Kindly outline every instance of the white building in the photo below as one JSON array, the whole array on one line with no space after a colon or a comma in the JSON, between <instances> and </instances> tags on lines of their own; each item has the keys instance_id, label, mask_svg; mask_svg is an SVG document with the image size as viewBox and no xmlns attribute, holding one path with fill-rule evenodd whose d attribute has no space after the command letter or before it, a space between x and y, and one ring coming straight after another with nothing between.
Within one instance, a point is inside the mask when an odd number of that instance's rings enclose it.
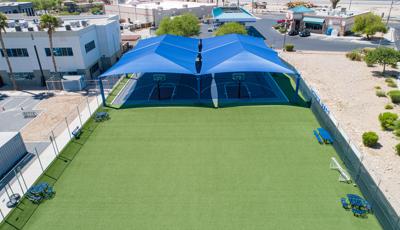
<instances>
[{"instance_id":1,"label":"white building","mask_svg":"<svg viewBox=\"0 0 400 230\"><path fill-rule=\"evenodd\" d=\"M120 57L120 44L121 38L120 33L118 16L69 16L60 18L63 22L61 27L57 28L53 36L54 51L58 71L63 75L84 75L86 79L91 79L97 76L111 66ZM7 33L3 33L4 41L18 86L23 87L42 86L45 80L49 79L53 74L54 70L49 47L49 40L47 32L38 29L38 18L34 17L27 17L23 19L15 20L10 17ZM0 84L11 85L5 58L0 53Z\"/></svg>"},{"instance_id":2,"label":"white building","mask_svg":"<svg viewBox=\"0 0 400 230\"><path fill-rule=\"evenodd\" d=\"M165 1L143 2L129 1L122 4L105 5L105 10L106 14L111 14L120 15L120 18L125 20L126 22L137 25L153 25L158 26L159 22L165 17L168 17L180 15L184 13L191 13L197 16L198 18L209 17L211 14L212 8L216 5L212 3L186 2L182 1Z\"/></svg>"}]
</instances>

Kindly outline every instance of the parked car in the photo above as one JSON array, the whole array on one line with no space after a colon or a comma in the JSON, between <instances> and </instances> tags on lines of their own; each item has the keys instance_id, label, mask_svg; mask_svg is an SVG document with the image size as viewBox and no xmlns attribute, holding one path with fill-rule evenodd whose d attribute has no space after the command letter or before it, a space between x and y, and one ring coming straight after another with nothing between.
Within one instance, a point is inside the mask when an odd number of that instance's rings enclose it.
<instances>
[{"instance_id":1,"label":"parked car","mask_svg":"<svg viewBox=\"0 0 400 230\"><path fill-rule=\"evenodd\" d=\"M300 31L299 34L300 37L306 37L310 36L310 31L308 30L302 30L304 31Z\"/></svg>"},{"instance_id":2,"label":"parked car","mask_svg":"<svg viewBox=\"0 0 400 230\"><path fill-rule=\"evenodd\" d=\"M214 30L214 28L213 27L209 27L207 31L209 32L213 32Z\"/></svg>"},{"instance_id":3,"label":"parked car","mask_svg":"<svg viewBox=\"0 0 400 230\"><path fill-rule=\"evenodd\" d=\"M288 35L291 36L295 36L299 34L299 32L295 30L293 30L289 32Z\"/></svg>"}]
</instances>

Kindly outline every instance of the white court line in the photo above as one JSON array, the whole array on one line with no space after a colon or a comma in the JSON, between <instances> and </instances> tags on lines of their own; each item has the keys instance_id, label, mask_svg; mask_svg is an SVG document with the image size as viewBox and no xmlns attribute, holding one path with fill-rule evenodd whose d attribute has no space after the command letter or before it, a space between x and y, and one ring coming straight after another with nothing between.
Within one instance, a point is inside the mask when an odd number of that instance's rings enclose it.
<instances>
[{"instance_id":1,"label":"white court line","mask_svg":"<svg viewBox=\"0 0 400 230\"><path fill-rule=\"evenodd\" d=\"M23 101L16 106L15 107L17 108L22 106L20 105L26 102L26 101L30 99L31 98L25 98Z\"/></svg>"},{"instance_id":2,"label":"white court line","mask_svg":"<svg viewBox=\"0 0 400 230\"><path fill-rule=\"evenodd\" d=\"M268 74L264 76L267 77L273 82L273 83L280 92L280 93L284 98L284 100L285 98L288 103L289 101L289 100L286 96L282 90L276 82L272 77L270 74L271 73L266 73Z\"/></svg>"}]
</instances>

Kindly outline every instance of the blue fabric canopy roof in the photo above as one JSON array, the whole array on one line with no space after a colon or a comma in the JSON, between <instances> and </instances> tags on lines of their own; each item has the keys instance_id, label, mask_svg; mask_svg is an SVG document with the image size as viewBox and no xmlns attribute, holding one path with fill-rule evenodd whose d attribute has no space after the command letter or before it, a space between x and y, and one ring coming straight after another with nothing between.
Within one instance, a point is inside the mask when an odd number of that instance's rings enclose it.
<instances>
[{"instance_id":1,"label":"blue fabric canopy roof","mask_svg":"<svg viewBox=\"0 0 400 230\"><path fill-rule=\"evenodd\" d=\"M262 39L254 37L234 34L204 39L202 41L202 62L200 74L205 74L229 72L271 72L288 73L293 74L294 72L285 65L276 52L267 46ZM196 70L196 59L199 52L198 39L168 35L162 36L141 40L133 50L128 52L113 66L108 71L101 75L101 77L112 75L131 73L169 73L192 74L198 74Z\"/></svg>"},{"instance_id":2,"label":"blue fabric canopy roof","mask_svg":"<svg viewBox=\"0 0 400 230\"><path fill-rule=\"evenodd\" d=\"M294 72L286 66L275 51L265 45L264 40L254 37L234 34L230 35L213 38L204 39L203 42L202 63L201 74L219 73L226 72L271 72L288 73L293 74Z\"/></svg>"},{"instance_id":3,"label":"blue fabric canopy roof","mask_svg":"<svg viewBox=\"0 0 400 230\"><path fill-rule=\"evenodd\" d=\"M142 40L141 40L133 50L128 52L113 66L101 76L105 76L130 73L143 73L147 72L192 74L196 73L195 63L198 53L198 39L188 38L170 35L165 35Z\"/></svg>"}]
</instances>

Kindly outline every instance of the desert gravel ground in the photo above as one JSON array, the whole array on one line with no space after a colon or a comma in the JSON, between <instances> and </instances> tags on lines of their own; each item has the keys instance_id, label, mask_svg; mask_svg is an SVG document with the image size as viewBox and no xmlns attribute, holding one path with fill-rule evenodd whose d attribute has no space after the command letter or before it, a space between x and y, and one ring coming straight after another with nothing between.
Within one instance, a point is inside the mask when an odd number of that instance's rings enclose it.
<instances>
[{"instance_id":1,"label":"desert gravel ground","mask_svg":"<svg viewBox=\"0 0 400 230\"><path fill-rule=\"evenodd\" d=\"M363 154L363 162L369 171L380 186L398 213L400 213L400 156L395 154L394 146L400 142L399 138L396 138L393 133L382 130L378 120L378 115L385 111L384 106L390 102L390 98L380 97L376 97L374 87L379 86L386 91L393 89L388 87L385 82L385 78L378 76L376 73L382 70L382 66L371 67L367 67L365 63L351 61L346 58L344 53L336 52L329 53L315 52L281 52L281 56L291 64L295 66L309 85L317 90L319 95L351 140ZM374 149L364 147L362 143L362 133L367 131L375 131L379 135L381 147ZM392 111L400 115L400 106L395 106Z\"/></svg>"}]
</instances>

